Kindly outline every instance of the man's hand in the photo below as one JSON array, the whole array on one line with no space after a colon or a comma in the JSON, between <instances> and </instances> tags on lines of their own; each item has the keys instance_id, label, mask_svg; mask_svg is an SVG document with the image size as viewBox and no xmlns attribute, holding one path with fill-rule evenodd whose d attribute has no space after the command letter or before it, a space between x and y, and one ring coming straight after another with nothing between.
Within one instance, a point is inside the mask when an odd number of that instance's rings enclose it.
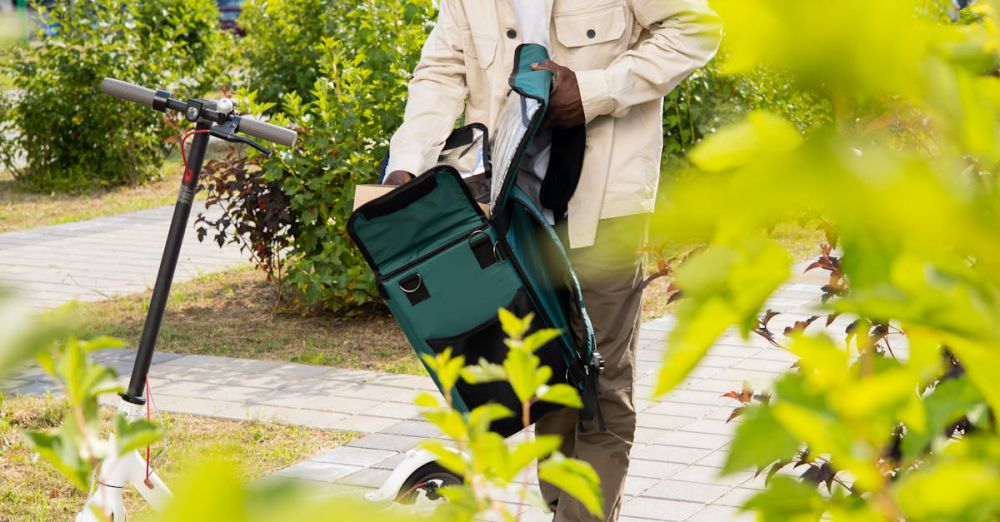
<instances>
[{"instance_id":1,"label":"man's hand","mask_svg":"<svg viewBox=\"0 0 1000 522\"><path fill-rule=\"evenodd\" d=\"M576 75L572 70L549 60L544 62L532 64L532 70L549 70L553 75L553 85L546 116L543 122L543 127L560 128L571 128L584 124L586 120Z\"/></svg>"},{"instance_id":2,"label":"man's hand","mask_svg":"<svg viewBox=\"0 0 1000 522\"><path fill-rule=\"evenodd\" d=\"M385 185L402 185L414 179L414 175L406 171L399 170L391 172L384 180L383 183Z\"/></svg>"}]
</instances>

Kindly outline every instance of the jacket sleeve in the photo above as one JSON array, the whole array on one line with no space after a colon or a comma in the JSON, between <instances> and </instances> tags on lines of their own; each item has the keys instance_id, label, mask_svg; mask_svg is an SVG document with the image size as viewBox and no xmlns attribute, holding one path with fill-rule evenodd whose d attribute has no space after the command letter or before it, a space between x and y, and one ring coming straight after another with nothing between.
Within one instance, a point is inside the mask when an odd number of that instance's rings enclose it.
<instances>
[{"instance_id":1,"label":"jacket sleeve","mask_svg":"<svg viewBox=\"0 0 1000 522\"><path fill-rule=\"evenodd\" d=\"M622 116L632 106L664 97L693 71L705 65L716 53L721 37L721 19L706 5L705 0L629 0L637 20L649 34L637 46L618 57L605 69L576 71L584 112L588 123L598 116L607 115Z\"/></svg>"},{"instance_id":2,"label":"jacket sleeve","mask_svg":"<svg viewBox=\"0 0 1000 522\"><path fill-rule=\"evenodd\" d=\"M392 138L390 144L390 155L387 172L402 170L418 175L434 165L463 108L467 93L463 47L464 14L460 6L451 0L441 1L438 20L423 47L420 59L409 84L408 97L403 122Z\"/></svg>"}]
</instances>

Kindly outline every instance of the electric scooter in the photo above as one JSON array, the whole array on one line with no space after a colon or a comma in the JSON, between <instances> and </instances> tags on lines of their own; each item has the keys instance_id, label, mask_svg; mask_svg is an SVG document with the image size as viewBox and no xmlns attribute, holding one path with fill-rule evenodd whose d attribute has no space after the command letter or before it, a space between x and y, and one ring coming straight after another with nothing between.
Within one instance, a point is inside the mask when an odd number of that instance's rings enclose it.
<instances>
[{"instance_id":1,"label":"electric scooter","mask_svg":"<svg viewBox=\"0 0 1000 522\"><path fill-rule=\"evenodd\" d=\"M102 82L101 91L118 98L148 106L160 112L176 111L195 124L191 148L185 158L185 170L149 306L127 391L121 395L118 413L131 422L145 416L147 378L192 206L210 136L229 142L246 144L268 155L269 150L241 133L282 145L293 146L297 138L295 131L237 115L231 101L195 99L183 101L174 98L166 91L156 91L113 79L107 78ZM77 522L99 522L93 509L110 514L114 522L127 520L123 498L124 488L131 484L154 509L162 509L171 497L170 490L138 451L127 454L108 458L101 466L96 486L83 510L76 518ZM367 494L366 499L376 504L415 503L419 498L438 502L441 498L436 492L439 487L460 484L462 479L439 465L434 455L422 450L411 450L380 488Z\"/></svg>"},{"instance_id":2,"label":"electric scooter","mask_svg":"<svg viewBox=\"0 0 1000 522\"><path fill-rule=\"evenodd\" d=\"M179 100L164 91L156 91L106 77L102 83L101 91L118 98L148 106L160 112L176 111L195 124L195 129L184 137L193 136L191 148L184 158L184 173L127 391L122 393L118 413L131 422L145 417L147 379L180 251L191 210L210 136L229 142L245 144L269 155L271 151L241 133L282 145L293 146L297 139L297 132L236 114L231 100L214 101L201 99ZM131 484L154 509L161 510L171 497L170 491L146 459L137 450L127 454L109 457L101 466L96 486L83 510L76 518L76 522L98 522L94 509L111 515L113 522L125 521L127 515L123 500L124 488ZM410 450L380 488L365 495L366 499L376 505L409 504L442 501L437 489L444 486L462 484L462 478L440 466L433 454L421 449Z\"/></svg>"},{"instance_id":3,"label":"electric scooter","mask_svg":"<svg viewBox=\"0 0 1000 522\"><path fill-rule=\"evenodd\" d=\"M177 111L196 127L184 137L193 136L191 148L184 161L185 169L148 310L128 387L121 397L118 413L130 422L143 417L146 400L147 379L164 313L203 164L210 136L229 142L246 144L270 156L271 151L243 134L285 146L293 146L298 138L295 131L273 125L236 114L232 101L195 99L184 101L171 97L169 92L149 89L106 77L101 84L102 92L118 98L148 106L160 112ZM77 522L98 522L97 512L107 513L114 522L126 521L127 515L123 500L124 488L131 484L154 509L161 510L171 497L170 491L146 460L136 451L127 454L109 457L100 467L95 488L82 511L76 518ZM181 140L182 155L185 140Z\"/></svg>"}]
</instances>

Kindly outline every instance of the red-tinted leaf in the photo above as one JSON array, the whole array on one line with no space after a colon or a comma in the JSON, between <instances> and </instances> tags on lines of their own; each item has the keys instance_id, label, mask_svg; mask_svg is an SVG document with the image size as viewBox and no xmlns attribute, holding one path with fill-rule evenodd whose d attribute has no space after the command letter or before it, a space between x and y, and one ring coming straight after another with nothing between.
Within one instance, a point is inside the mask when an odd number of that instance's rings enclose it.
<instances>
[{"instance_id":1,"label":"red-tinted leaf","mask_svg":"<svg viewBox=\"0 0 1000 522\"><path fill-rule=\"evenodd\" d=\"M818 316L812 316L805 320L795 322L793 326L785 328L783 332L785 336L789 336L795 333L803 331L815 321L820 317Z\"/></svg>"},{"instance_id":2,"label":"red-tinted leaf","mask_svg":"<svg viewBox=\"0 0 1000 522\"><path fill-rule=\"evenodd\" d=\"M825 484L830 491L836 474L836 472L828 462L824 462L819 465L813 464L801 475L801 479L806 482L809 482L818 485Z\"/></svg>"}]
</instances>

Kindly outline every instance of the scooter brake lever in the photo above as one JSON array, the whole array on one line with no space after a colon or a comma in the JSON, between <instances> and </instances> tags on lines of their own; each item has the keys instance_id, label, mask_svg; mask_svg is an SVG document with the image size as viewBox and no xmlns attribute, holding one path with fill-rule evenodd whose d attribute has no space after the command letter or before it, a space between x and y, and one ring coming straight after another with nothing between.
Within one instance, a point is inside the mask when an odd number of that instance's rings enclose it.
<instances>
[{"instance_id":1,"label":"scooter brake lever","mask_svg":"<svg viewBox=\"0 0 1000 522\"><path fill-rule=\"evenodd\" d=\"M236 133L241 119L237 116L234 116L222 124L217 125L210 130L211 135L223 140L230 142L246 144L252 147L267 156L272 156L272 151L249 138L240 135Z\"/></svg>"},{"instance_id":2,"label":"scooter brake lever","mask_svg":"<svg viewBox=\"0 0 1000 522\"><path fill-rule=\"evenodd\" d=\"M263 154L268 157L272 155L272 151L251 139L238 135L231 135L231 137L225 139L228 141L242 143L250 146L257 150Z\"/></svg>"}]
</instances>

